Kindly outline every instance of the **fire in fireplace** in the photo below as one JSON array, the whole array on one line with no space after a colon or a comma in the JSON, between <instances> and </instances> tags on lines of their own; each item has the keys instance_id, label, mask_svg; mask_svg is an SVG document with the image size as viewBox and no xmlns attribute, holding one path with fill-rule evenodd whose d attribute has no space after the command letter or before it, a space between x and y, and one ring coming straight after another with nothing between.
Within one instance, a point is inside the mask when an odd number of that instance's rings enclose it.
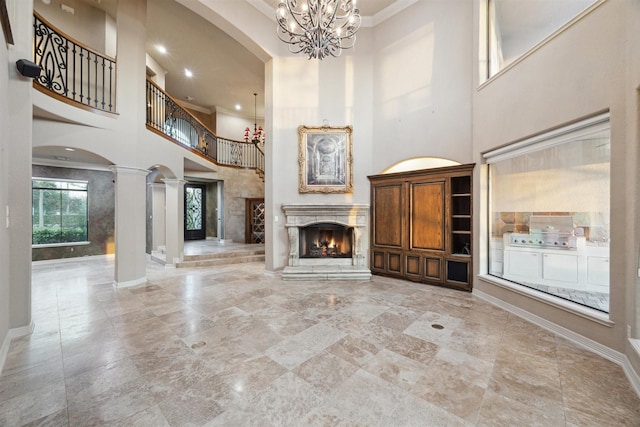
<instances>
[{"instance_id":1,"label":"fire in fireplace","mask_svg":"<svg viewBox=\"0 0 640 427\"><path fill-rule=\"evenodd\" d=\"M353 228L337 224L325 223L315 224L300 228L300 258L352 258L352 250Z\"/></svg>"}]
</instances>

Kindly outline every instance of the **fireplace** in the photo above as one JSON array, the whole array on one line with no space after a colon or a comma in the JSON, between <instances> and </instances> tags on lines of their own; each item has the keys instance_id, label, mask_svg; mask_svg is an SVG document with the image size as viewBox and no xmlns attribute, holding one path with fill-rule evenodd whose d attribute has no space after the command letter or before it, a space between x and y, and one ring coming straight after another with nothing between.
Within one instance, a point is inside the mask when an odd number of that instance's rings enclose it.
<instances>
[{"instance_id":1,"label":"fireplace","mask_svg":"<svg viewBox=\"0 0 640 427\"><path fill-rule=\"evenodd\" d=\"M287 234L289 242L288 261L282 272L284 280L369 280L371 275L368 265L368 238L369 206L360 204L334 205L284 204L282 208L285 214Z\"/></svg>"},{"instance_id":2,"label":"fireplace","mask_svg":"<svg viewBox=\"0 0 640 427\"><path fill-rule=\"evenodd\" d=\"M352 243L353 229L339 224L319 223L300 228L299 232L300 236L300 258L321 258L325 257L334 258L352 258Z\"/></svg>"}]
</instances>

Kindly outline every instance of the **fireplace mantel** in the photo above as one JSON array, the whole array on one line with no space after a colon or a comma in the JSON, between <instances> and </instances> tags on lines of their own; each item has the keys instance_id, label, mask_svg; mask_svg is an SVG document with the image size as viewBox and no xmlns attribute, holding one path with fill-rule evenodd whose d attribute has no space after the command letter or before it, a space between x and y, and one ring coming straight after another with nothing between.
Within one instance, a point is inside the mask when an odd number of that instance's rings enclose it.
<instances>
[{"instance_id":1,"label":"fireplace mantel","mask_svg":"<svg viewBox=\"0 0 640 427\"><path fill-rule=\"evenodd\" d=\"M321 204L283 204L282 209L285 214L289 245L288 265L283 268L283 280L368 280L372 277L368 267L369 205L363 204L343 204L339 205ZM318 259L300 258L299 242L300 228L320 223L330 223L343 225L353 229L353 249L351 258L334 258Z\"/></svg>"}]
</instances>

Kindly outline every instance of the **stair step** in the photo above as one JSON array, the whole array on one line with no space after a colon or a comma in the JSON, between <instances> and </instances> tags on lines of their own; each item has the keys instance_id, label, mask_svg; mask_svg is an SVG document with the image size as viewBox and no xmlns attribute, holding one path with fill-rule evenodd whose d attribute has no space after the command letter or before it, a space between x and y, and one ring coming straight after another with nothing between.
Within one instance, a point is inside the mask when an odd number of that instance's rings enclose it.
<instances>
[{"instance_id":1,"label":"stair step","mask_svg":"<svg viewBox=\"0 0 640 427\"><path fill-rule=\"evenodd\" d=\"M227 259L231 258L253 256L260 255L264 256L266 250L262 249L257 249L253 250L240 250L228 252L212 253L207 254L191 255L184 255L184 261L195 261L217 259Z\"/></svg>"},{"instance_id":2,"label":"stair step","mask_svg":"<svg viewBox=\"0 0 640 427\"><path fill-rule=\"evenodd\" d=\"M209 256L203 255L193 256L191 257L197 259L189 259L185 256L185 260L176 264L176 268L202 267L244 263L253 262L264 262L265 258L264 251L247 251L250 252L261 252L263 253L243 254L240 255L236 254L210 254Z\"/></svg>"}]
</instances>

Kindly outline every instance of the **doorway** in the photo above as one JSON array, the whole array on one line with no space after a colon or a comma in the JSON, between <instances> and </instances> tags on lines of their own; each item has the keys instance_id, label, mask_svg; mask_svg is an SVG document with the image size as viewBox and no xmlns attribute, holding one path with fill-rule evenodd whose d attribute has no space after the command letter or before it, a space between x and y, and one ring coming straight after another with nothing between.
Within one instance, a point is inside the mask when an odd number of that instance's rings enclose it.
<instances>
[{"instance_id":1,"label":"doorway","mask_svg":"<svg viewBox=\"0 0 640 427\"><path fill-rule=\"evenodd\" d=\"M202 240L206 238L206 186L198 184L185 184L184 232L184 240Z\"/></svg>"}]
</instances>

